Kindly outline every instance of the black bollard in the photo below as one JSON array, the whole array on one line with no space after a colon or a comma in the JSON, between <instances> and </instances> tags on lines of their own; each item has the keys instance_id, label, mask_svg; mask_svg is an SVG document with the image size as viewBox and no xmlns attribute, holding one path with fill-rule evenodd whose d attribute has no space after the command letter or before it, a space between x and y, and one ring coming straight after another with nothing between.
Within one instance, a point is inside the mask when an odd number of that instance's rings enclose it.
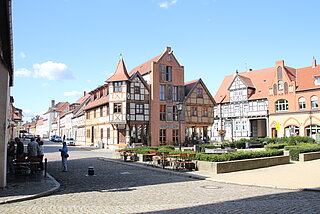
<instances>
[{"instance_id":1,"label":"black bollard","mask_svg":"<svg viewBox=\"0 0 320 214\"><path fill-rule=\"evenodd\" d=\"M88 167L88 174L89 176L93 176L94 174L94 167L90 166L92 167Z\"/></svg>"},{"instance_id":2,"label":"black bollard","mask_svg":"<svg viewBox=\"0 0 320 214\"><path fill-rule=\"evenodd\" d=\"M45 168L44 177L47 177L47 158L45 158Z\"/></svg>"}]
</instances>

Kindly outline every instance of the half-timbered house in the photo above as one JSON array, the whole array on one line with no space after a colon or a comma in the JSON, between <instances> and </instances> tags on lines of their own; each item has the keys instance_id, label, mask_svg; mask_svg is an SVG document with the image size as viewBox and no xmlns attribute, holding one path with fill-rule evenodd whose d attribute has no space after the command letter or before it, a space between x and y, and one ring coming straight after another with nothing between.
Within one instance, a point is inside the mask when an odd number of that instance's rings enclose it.
<instances>
[{"instance_id":1,"label":"half-timbered house","mask_svg":"<svg viewBox=\"0 0 320 214\"><path fill-rule=\"evenodd\" d=\"M209 140L211 134L209 129L212 125L214 121L214 108L215 102L211 94L201 79L198 79L185 83L185 90L186 96L184 101L185 105L185 116L186 138L187 141L191 141L195 139L199 140L201 139L205 140Z\"/></svg>"}]
</instances>

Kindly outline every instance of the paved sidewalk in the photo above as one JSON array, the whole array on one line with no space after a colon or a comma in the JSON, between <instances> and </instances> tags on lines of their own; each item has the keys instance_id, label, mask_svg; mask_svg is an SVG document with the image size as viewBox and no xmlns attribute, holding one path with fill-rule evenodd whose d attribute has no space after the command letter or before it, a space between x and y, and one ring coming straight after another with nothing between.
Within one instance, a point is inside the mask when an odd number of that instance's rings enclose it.
<instances>
[{"instance_id":1,"label":"paved sidewalk","mask_svg":"<svg viewBox=\"0 0 320 214\"><path fill-rule=\"evenodd\" d=\"M313 190L320 191L320 160L312 160L314 161L302 162L292 162L291 164L287 164L276 166L257 169L251 170L246 170L237 172L218 174L203 171L181 172L185 176L191 176L195 178L210 180L220 182L244 185L266 187L283 189L300 190ZM135 164L140 165L143 163L132 163ZM132 164L129 162L125 162L123 163ZM122 162L122 160L116 160ZM152 166L147 168L153 168Z\"/></svg>"},{"instance_id":2,"label":"paved sidewalk","mask_svg":"<svg viewBox=\"0 0 320 214\"><path fill-rule=\"evenodd\" d=\"M58 189L61 185L48 173L46 179L40 172L37 176L27 177L22 176L16 177L12 176L8 176L8 181L6 189L0 189L0 204L10 203L20 201L31 199L48 195L52 193Z\"/></svg>"}]
</instances>

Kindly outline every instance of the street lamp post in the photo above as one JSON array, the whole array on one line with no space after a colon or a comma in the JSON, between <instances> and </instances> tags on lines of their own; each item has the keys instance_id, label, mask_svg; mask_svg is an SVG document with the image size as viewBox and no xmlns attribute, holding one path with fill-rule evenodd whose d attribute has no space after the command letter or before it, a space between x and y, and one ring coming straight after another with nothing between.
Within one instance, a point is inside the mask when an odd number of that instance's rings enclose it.
<instances>
[{"instance_id":1,"label":"street lamp post","mask_svg":"<svg viewBox=\"0 0 320 214\"><path fill-rule=\"evenodd\" d=\"M179 130L179 149L181 152L181 146L182 148L181 141L181 114L183 106L183 105L180 101L177 105L178 117L179 127L178 132Z\"/></svg>"}]
</instances>

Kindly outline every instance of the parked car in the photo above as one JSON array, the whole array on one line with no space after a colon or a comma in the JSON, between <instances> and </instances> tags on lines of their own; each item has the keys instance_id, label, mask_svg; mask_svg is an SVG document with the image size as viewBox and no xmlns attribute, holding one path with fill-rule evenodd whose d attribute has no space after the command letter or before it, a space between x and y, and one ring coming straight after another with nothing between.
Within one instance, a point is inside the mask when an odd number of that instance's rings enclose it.
<instances>
[{"instance_id":1,"label":"parked car","mask_svg":"<svg viewBox=\"0 0 320 214\"><path fill-rule=\"evenodd\" d=\"M65 141L67 145L71 146L75 146L75 142L73 138L66 138Z\"/></svg>"},{"instance_id":2,"label":"parked car","mask_svg":"<svg viewBox=\"0 0 320 214\"><path fill-rule=\"evenodd\" d=\"M53 142L62 142L62 140L60 136L56 136L53 138Z\"/></svg>"},{"instance_id":3,"label":"parked car","mask_svg":"<svg viewBox=\"0 0 320 214\"><path fill-rule=\"evenodd\" d=\"M29 139L34 138L34 135L30 134L26 134L28 135L25 135L25 138Z\"/></svg>"},{"instance_id":4,"label":"parked car","mask_svg":"<svg viewBox=\"0 0 320 214\"><path fill-rule=\"evenodd\" d=\"M50 141L54 141L54 139L56 136L57 135L53 135L50 137Z\"/></svg>"}]
</instances>

